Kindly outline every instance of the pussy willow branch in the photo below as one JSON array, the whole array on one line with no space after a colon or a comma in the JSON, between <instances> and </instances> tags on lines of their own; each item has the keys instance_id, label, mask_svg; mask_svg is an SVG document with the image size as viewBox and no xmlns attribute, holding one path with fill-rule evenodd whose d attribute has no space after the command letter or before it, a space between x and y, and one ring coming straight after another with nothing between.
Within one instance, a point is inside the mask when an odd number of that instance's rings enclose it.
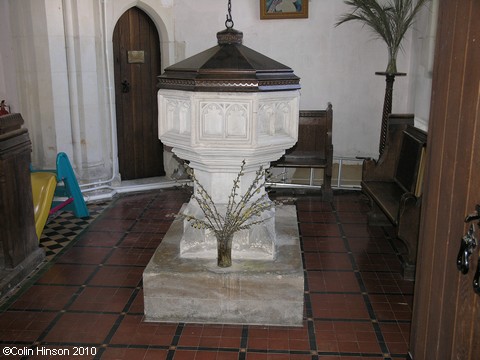
<instances>
[{"instance_id":1,"label":"pussy willow branch","mask_svg":"<svg viewBox=\"0 0 480 360\"><path fill-rule=\"evenodd\" d=\"M240 169L234 181L231 193L230 193L227 207L227 211L226 214L231 214L234 206L236 205L237 189L239 189L239 185L241 176L243 176L244 167L247 161L243 160L242 161ZM235 209L234 212L236 211Z\"/></svg>"},{"instance_id":2,"label":"pussy willow branch","mask_svg":"<svg viewBox=\"0 0 480 360\"><path fill-rule=\"evenodd\" d=\"M199 219L192 215L184 214L179 214L184 218L195 228L203 228L208 229L221 236L229 236L240 230L248 229L252 226L263 222L263 219L247 222L254 217L258 217L263 212L273 207L274 203L269 199L267 194L263 194L251 203L252 198L257 194L265 187L266 181L265 176L266 172L263 167L258 170L254 179L245 193L237 203L237 199L240 180L244 174L245 160L243 160L239 172L233 182L233 186L227 203L225 216L221 215L211 197L203 186L196 177L192 169L187 168L187 172L194 182L196 186L196 190L193 197L197 202L204 215L204 219Z\"/></svg>"},{"instance_id":3,"label":"pussy willow branch","mask_svg":"<svg viewBox=\"0 0 480 360\"><path fill-rule=\"evenodd\" d=\"M225 219L220 215L217 209L213 200L201 183L198 180L194 174L193 170L187 166L187 172L191 177L197 186L197 193L200 194L200 197L194 195L194 197L204 213L208 221L212 223L212 221L209 217L211 216L216 225L219 229L221 226L221 221ZM205 210L211 214L207 215ZM212 229L216 227L212 224ZM212 208L207 205L211 204ZM202 220L196 219L200 222Z\"/></svg>"},{"instance_id":4,"label":"pussy willow branch","mask_svg":"<svg viewBox=\"0 0 480 360\"><path fill-rule=\"evenodd\" d=\"M260 191L262 187L263 189L265 185L265 179L264 182L259 186L257 186L260 180L265 178L265 171L262 166L260 169L256 172L256 176L252 183L249 187L244 195L243 194L242 200L237 205L234 211L232 212L236 213L240 213L243 209L244 206L248 204L248 203L254 195ZM239 210L238 208L239 206L243 207Z\"/></svg>"},{"instance_id":5,"label":"pussy willow branch","mask_svg":"<svg viewBox=\"0 0 480 360\"><path fill-rule=\"evenodd\" d=\"M234 227L239 227L244 223L251 217L259 214L258 210L261 208L265 208L266 204L271 204L271 202L263 201L269 198L265 195L260 197L251 204L249 202L255 194L261 191L261 189L264 185L264 183L258 186L258 184L263 177L264 179L265 172L262 167L256 172L256 176L252 183L249 187L239 203L237 205L233 213L234 214L233 219L235 220ZM244 211L245 205L248 205L248 208Z\"/></svg>"},{"instance_id":6,"label":"pussy willow branch","mask_svg":"<svg viewBox=\"0 0 480 360\"><path fill-rule=\"evenodd\" d=\"M267 210L273 206L273 204L270 200L266 201L264 199L269 197L265 194L265 195L258 199L252 204L250 204L248 208L243 212L239 212L238 215L234 216L235 221L234 225L235 229L240 227L251 218L255 216L259 216L263 211Z\"/></svg>"}]
</instances>

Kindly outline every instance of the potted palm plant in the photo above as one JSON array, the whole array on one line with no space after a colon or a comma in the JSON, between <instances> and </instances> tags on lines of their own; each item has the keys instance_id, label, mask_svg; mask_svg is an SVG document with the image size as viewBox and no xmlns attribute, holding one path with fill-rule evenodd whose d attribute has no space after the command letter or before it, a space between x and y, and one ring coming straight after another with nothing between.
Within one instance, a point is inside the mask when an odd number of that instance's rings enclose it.
<instances>
[{"instance_id":1,"label":"potted palm plant","mask_svg":"<svg viewBox=\"0 0 480 360\"><path fill-rule=\"evenodd\" d=\"M387 134L387 121L392 109L393 87L395 76L407 74L403 73L398 73L396 60L399 50L402 49L402 42L408 29L412 26L415 17L419 11L429 0L347 0L343 2L352 8L352 11L341 16L336 24L338 26L350 21L358 21L370 28L376 37L382 39L386 43L388 50L388 60L387 67L385 72L377 72L376 75L386 75L386 86L379 151L381 156L385 146Z\"/></svg>"},{"instance_id":2,"label":"potted palm plant","mask_svg":"<svg viewBox=\"0 0 480 360\"><path fill-rule=\"evenodd\" d=\"M353 8L352 11L341 16L336 24L338 26L350 21L359 21L371 29L376 36L384 40L388 49L388 64L385 72L391 74L396 74L397 70L396 59L406 33L413 23L416 15L419 11L429 0L347 0L343 2Z\"/></svg>"}]
</instances>

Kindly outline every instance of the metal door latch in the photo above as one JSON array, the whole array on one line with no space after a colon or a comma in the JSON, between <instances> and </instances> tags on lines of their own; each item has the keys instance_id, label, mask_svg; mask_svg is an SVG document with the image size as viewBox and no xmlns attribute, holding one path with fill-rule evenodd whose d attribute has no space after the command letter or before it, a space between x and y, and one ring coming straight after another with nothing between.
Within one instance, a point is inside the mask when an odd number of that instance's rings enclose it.
<instances>
[{"instance_id":1,"label":"metal door latch","mask_svg":"<svg viewBox=\"0 0 480 360\"><path fill-rule=\"evenodd\" d=\"M122 93L128 93L130 91L130 87L131 87L129 82L126 80L125 80L121 83L122 87Z\"/></svg>"},{"instance_id":2,"label":"metal door latch","mask_svg":"<svg viewBox=\"0 0 480 360\"><path fill-rule=\"evenodd\" d=\"M465 221L467 223L477 220L479 220L479 227L480 225L480 204L477 204L475 208L476 209L475 212L466 216Z\"/></svg>"},{"instance_id":3,"label":"metal door latch","mask_svg":"<svg viewBox=\"0 0 480 360\"><path fill-rule=\"evenodd\" d=\"M479 255L479 260L477 264L477 268L474 276L473 283L473 288L475 292L475 293L480 294L480 252ZM477 204L475 213L470 214L465 218L465 222L469 222L479 220L478 225L480 228L480 204Z\"/></svg>"},{"instance_id":4,"label":"metal door latch","mask_svg":"<svg viewBox=\"0 0 480 360\"><path fill-rule=\"evenodd\" d=\"M472 255L473 251L477 245L477 240L475 236L475 228L474 224L470 224L467 234L462 238L461 244L459 252L457 256L457 266L458 270L464 274L468 273L470 264L470 256ZM473 288L476 294L480 294L480 252L476 271L473 280ZM466 216L465 221L467 223L478 220L478 225L480 228L480 204L477 204L475 208L475 212Z\"/></svg>"},{"instance_id":5,"label":"metal door latch","mask_svg":"<svg viewBox=\"0 0 480 360\"><path fill-rule=\"evenodd\" d=\"M470 257L477 244L475 234L475 230L473 224L471 224L467 233L467 234L462 237L461 244L459 252L457 256L457 267L459 271L463 274L468 273L470 264Z\"/></svg>"},{"instance_id":6,"label":"metal door latch","mask_svg":"<svg viewBox=\"0 0 480 360\"><path fill-rule=\"evenodd\" d=\"M470 256L472 255L473 251L477 245L477 241L475 235L475 228L473 224L470 224L467 234L462 237L460 249L457 258L457 266L458 270L464 274L468 273L470 264ZM466 216L464 221L467 223L478 220L480 226L480 204L477 204L475 208L475 212ZM477 269L477 274L478 272L480 277L479 269ZM479 289L480 292L480 286Z\"/></svg>"}]
</instances>

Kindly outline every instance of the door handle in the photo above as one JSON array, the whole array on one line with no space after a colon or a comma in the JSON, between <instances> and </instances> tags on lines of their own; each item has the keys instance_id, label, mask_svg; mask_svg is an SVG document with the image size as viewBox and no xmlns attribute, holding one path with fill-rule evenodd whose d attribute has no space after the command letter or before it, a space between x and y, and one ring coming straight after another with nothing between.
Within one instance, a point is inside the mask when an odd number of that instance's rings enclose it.
<instances>
[{"instance_id":1,"label":"door handle","mask_svg":"<svg viewBox=\"0 0 480 360\"><path fill-rule=\"evenodd\" d=\"M122 93L127 93L129 92L131 87L130 83L126 80L125 80L121 83L122 87Z\"/></svg>"},{"instance_id":2,"label":"door handle","mask_svg":"<svg viewBox=\"0 0 480 360\"><path fill-rule=\"evenodd\" d=\"M476 209L475 212L466 216L465 221L466 223L477 220L480 220L480 204L477 204L475 208ZM480 221L479 224L480 226Z\"/></svg>"},{"instance_id":3,"label":"door handle","mask_svg":"<svg viewBox=\"0 0 480 360\"><path fill-rule=\"evenodd\" d=\"M468 273L470 264L470 256L472 255L473 251L477 245L475 234L475 228L473 224L470 224L467 234L462 237L460 248L457 257L457 266L458 270L464 274ZM467 223L480 219L480 204L477 204L475 208L475 212L466 216L464 221ZM475 278L477 281L479 292L480 290L480 265L477 266L477 270L474 281L474 288L477 292L475 285Z\"/></svg>"},{"instance_id":4,"label":"door handle","mask_svg":"<svg viewBox=\"0 0 480 360\"><path fill-rule=\"evenodd\" d=\"M480 252L479 254L479 259L477 264L477 268L473 279L473 288L475 292L475 293L480 295ZM465 222L469 222L478 220L480 220L480 208L480 204L477 204L475 213L470 214L465 218ZM478 221L478 225L480 228L480 221ZM473 225L471 225L471 228L473 228Z\"/></svg>"},{"instance_id":5,"label":"door handle","mask_svg":"<svg viewBox=\"0 0 480 360\"><path fill-rule=\"evenodd\" d=\"M468 231L466 235L463 236L461 242L460 249L457 256L457 269L463 274L467 274L469 270L470 262L470 257L477 244L476 243L474 228L473 224L471 224Z\"/></svg>"}]
</instances>

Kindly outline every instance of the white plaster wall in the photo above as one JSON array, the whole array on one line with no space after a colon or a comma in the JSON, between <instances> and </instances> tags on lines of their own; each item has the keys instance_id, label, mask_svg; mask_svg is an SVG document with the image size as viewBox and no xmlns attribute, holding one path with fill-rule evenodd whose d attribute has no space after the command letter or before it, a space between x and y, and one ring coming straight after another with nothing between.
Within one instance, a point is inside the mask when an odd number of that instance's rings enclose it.
<instances>
[{"instance_id":1,"label":"white plaster wall","mask_svg":"<svg viewBox=\"0 0 480 360\"><path fill-rule=\"evenodd\" d=\"M428 129L430 110L430 105L432 81L433 63L438 13L438 4L439 0L432 0L428 6L423 8L418 15L411 47L410 51L412 56L413 81L410 82L410 88L409 93L414 95L409 97L409 107L415 115L415 126L425 130Z\"/></svg>"},{"instance_id":2,"label":"white plaster wall","mask_svg":"<svg viewBox=\"0 0 480 360\"><path fill-rule=\"evenodd\" d=\"M151 16L159 31L162 49L162 63L164 67L216 45L216 33L224 29L227 1L207 0L0 0L0 97L4 94L15 110L23 114L34 142L33 161L37 167L52 167L57 152L64 151L70 156L84 181L111 180L117 175L116 162L115 96L113 86L112 34L118 18L130 7L137 6ZM236 29L243 31L245 45L289 66L301 77L301 109L322 109L331 101L334 107L333 139L336 157L377 156L380 126L385 84L384 78L374 74L386 68L387 54L385 45L359 24L348 23L336 28L334 24L340 15L349 9L341 0L309 0L309 19L260 20L259 0L232 0L232 13ZM398 57L398 70L409 74L396 80L393 105L393 112L416 112L420 123L428 124L431 78L429 74L433 46L425 47L425 37L434 34L433 16L424 11L415 30L409 33L404 44L406 52ZM65 11L67 5L71 10Z\"/></svg>"},{"instance_id":3,"label":"white plaster wall","mask_svg":"<svg viewBox=\"0 0 480 360\"><path fill-rule=\"evenodd\" d=\"M19 106L15 111L21 112L29 131L33 146L32 161L36 163L43 163L54 153L55 139L53 111L52 74L49 53L49 43L46 10L44 1L35 2L20 0L20 1L8 1L12 40L15 62L13 72L16 76L15 80L17 84Z\"/></svg>"}]
</instances>

